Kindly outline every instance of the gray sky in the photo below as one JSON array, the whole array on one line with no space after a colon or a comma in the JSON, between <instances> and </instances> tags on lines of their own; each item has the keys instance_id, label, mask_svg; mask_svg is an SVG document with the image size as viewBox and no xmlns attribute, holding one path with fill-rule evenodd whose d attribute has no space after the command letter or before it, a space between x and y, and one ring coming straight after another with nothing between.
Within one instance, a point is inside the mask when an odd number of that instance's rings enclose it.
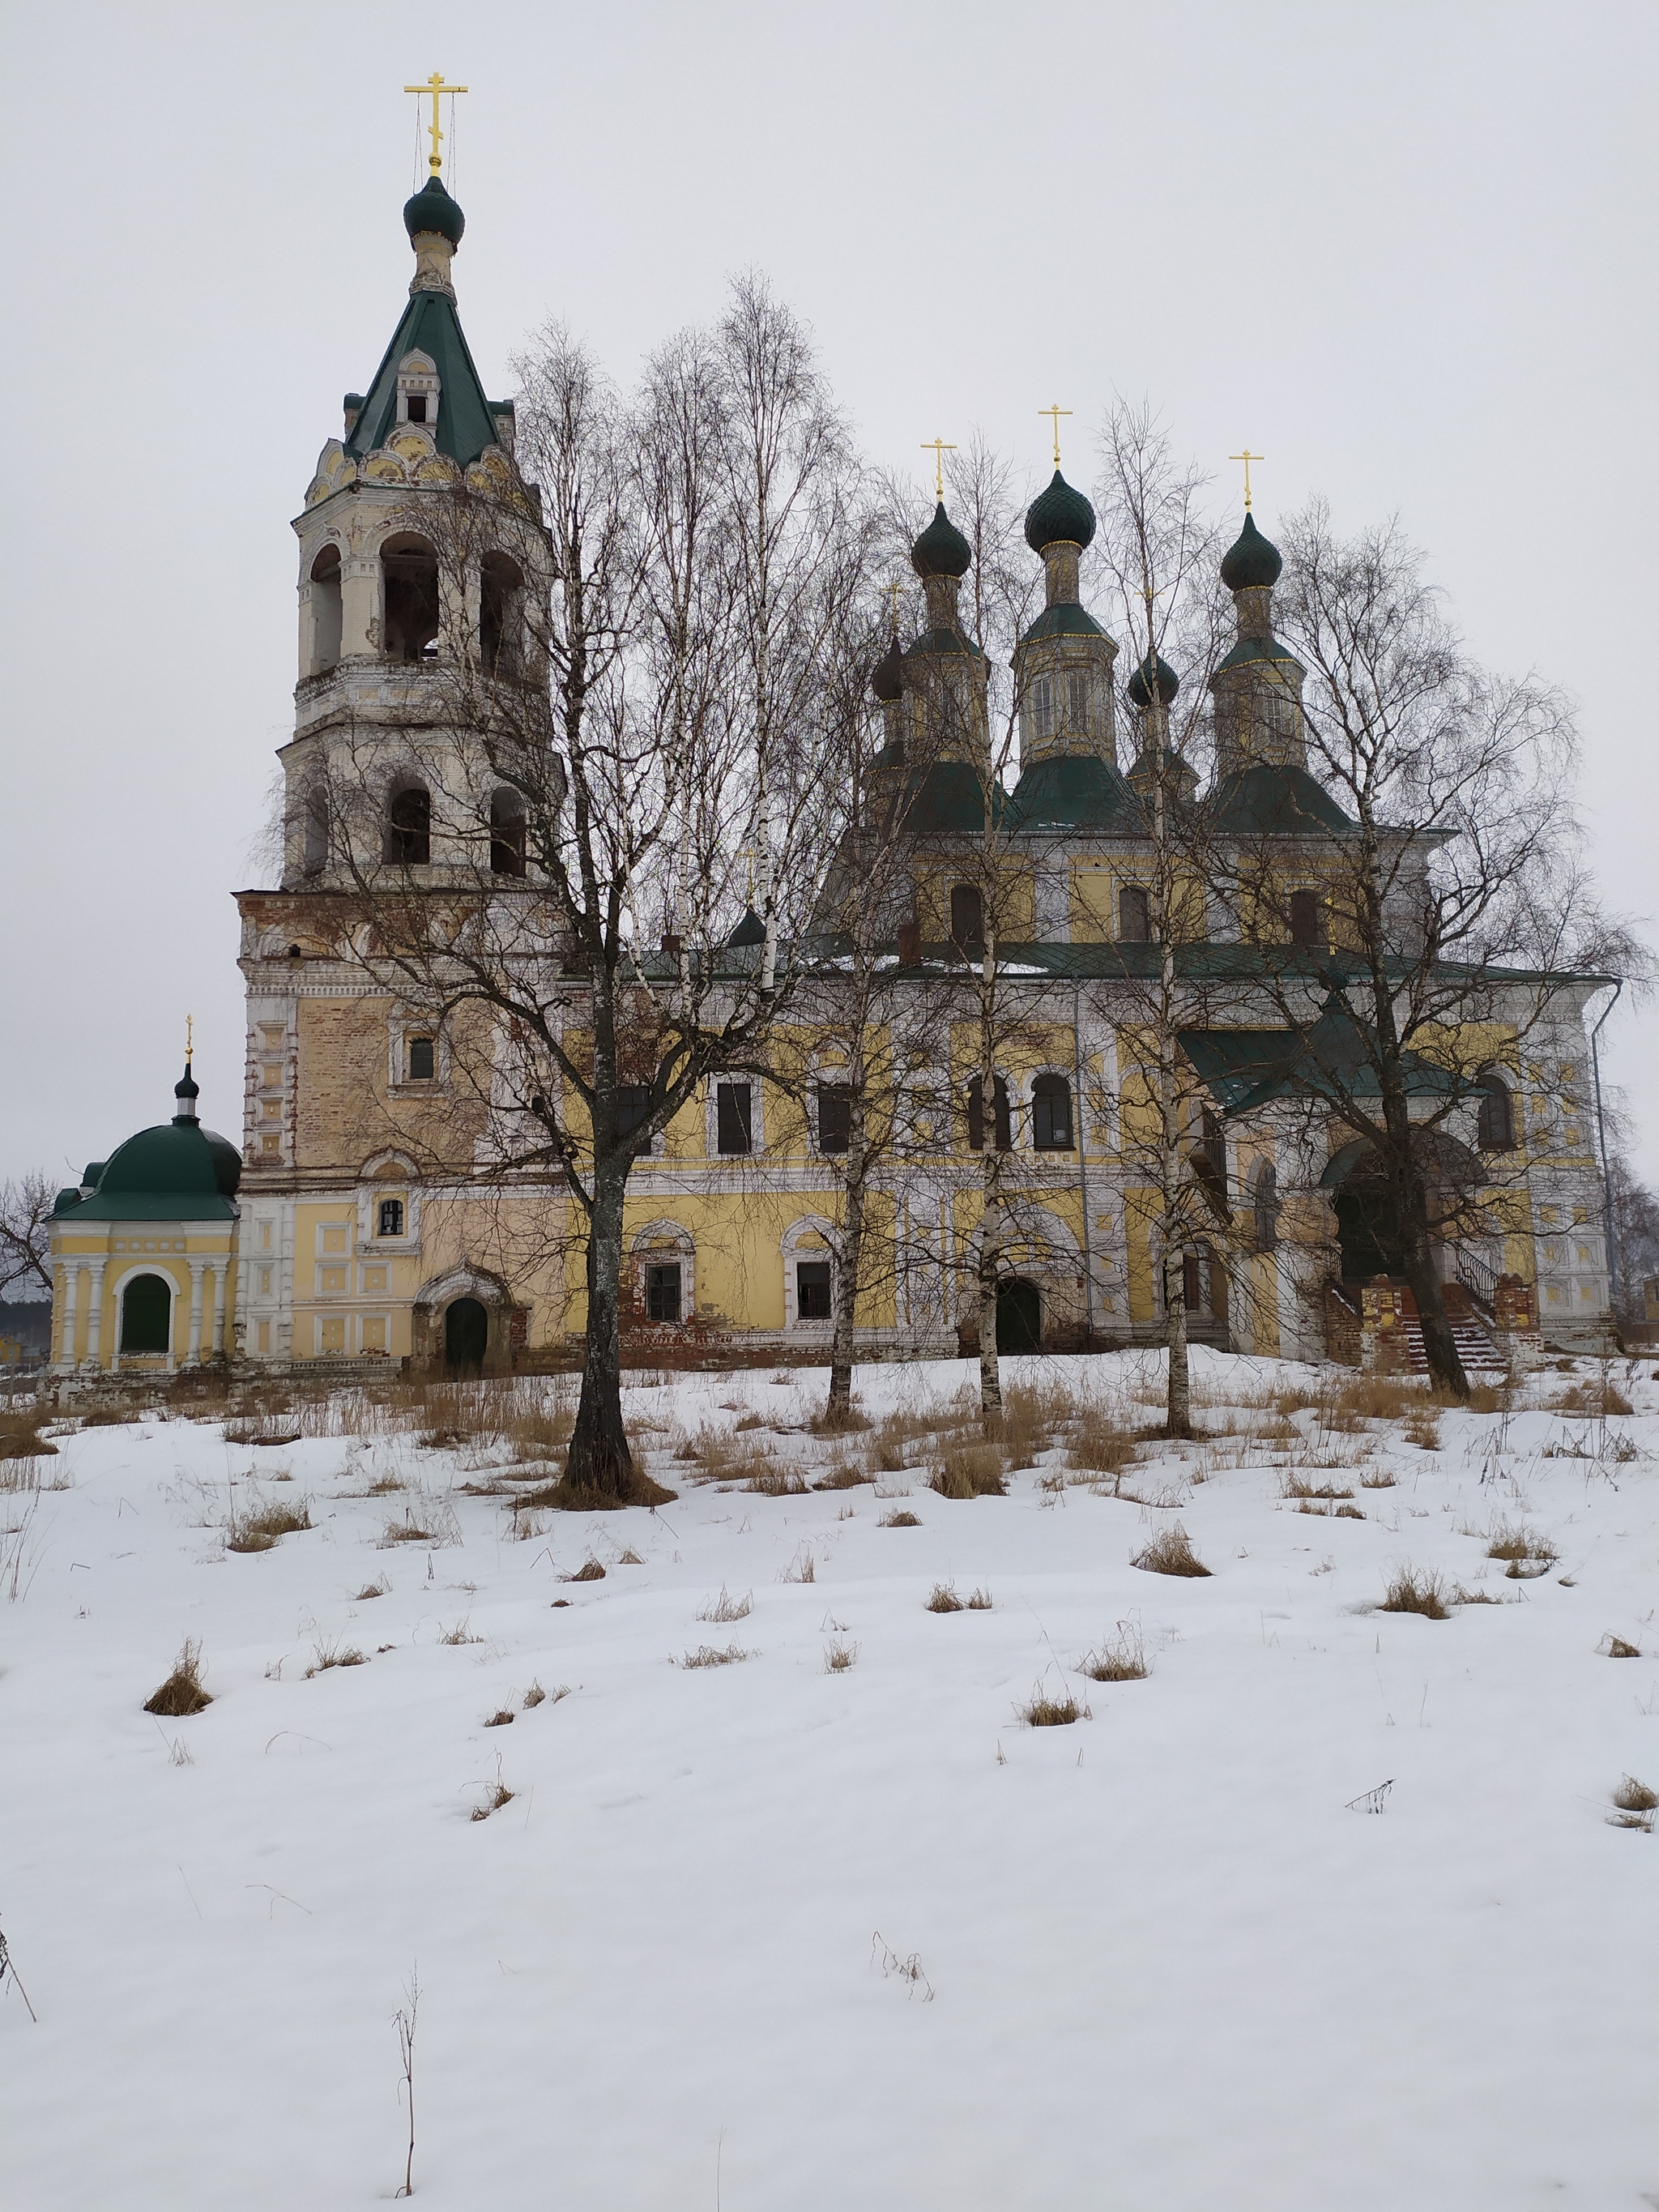
<instances>
[{"instance_id":1,"label":"gray sky","mask_svg":"<svg viewBox=\"0 0 1659 2212\"><path fill-rule=\"evenodd\" d=\"M8 38L10 509L5 520L5 805L1 808L0 1171L74 1170L169 1109L187 1010L195 1015L204 1119L239 1135L243 1036L234 905L291 709L295 630L292 518L346 389L364 387L402 307L411 265L398 210L425 171L405 84L438 70L464 83L450 182L469 219L455 273L465 326L489 390L508 387L507 354L544 317L564 319L625 379L660 336L716 311L728 272L754 264L815 326L830 380L875 461L921 471L920 441L980 428L1034 469L1047 467L1042 404L1068 405L1066 472L1091 480L1092 428L1114 391L1151 398L1237 503L1229 453L1252 447L1261 525L1320 489L1346 526L1395 514L1426 548L1476 650L1501 668L1539 667L1578 696L1585 746L1584 801L1608 898L1630 915L1652 915L1659 793L1646 684L1654 596L1655 11L1650 4L1057 4L629 5L352 4L77 6L15 14ZM1644 1172L1659 1180L1659 1024L1619 1011L1603 1034L1606 1066L1638 1109Z\"/></svg>"}]
</instances>

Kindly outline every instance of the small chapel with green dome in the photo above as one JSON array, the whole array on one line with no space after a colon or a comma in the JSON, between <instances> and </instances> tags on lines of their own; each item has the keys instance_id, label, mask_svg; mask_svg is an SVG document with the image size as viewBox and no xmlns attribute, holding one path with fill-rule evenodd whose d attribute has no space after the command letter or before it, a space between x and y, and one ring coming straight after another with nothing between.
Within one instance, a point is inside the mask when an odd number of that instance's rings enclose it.
<instances>
[{"instance_id":1,"label":"small chapel with green dome","mask_svg":"<svg viewBox=\"0 0 1659 2212\"><path fill-rule=\"evenodd\" d=\"M459 580L440 578L438 508L459 484L502 495L514 485L514 404L489 398L462 331L453 273L465 218L436 175L403 209L415 269L384 356L323 444L295 516L298 647L293 733L281 749L287 839L279 879L237 892L246 1022L237 1140L202 1129L188 1066L170 1120L134 1135L59 1197L52 1224L55 1365L63 1372L233 1362L243 1368L365 1375L390 1364L500 1373L564 1358L583 1328L586 1289L576 1241L544 1233L568 1204L560 1187L480 1188L489 1104L459 1079L453 1030L404 1001L362 945L352 890L379 870L412 896L453 888L478 838L502 899L535 894L521 812L495 773L488 731L457 726L442 678L454 655L489 670L521 665L526 606L551 591L544 547L504 495ZM980 1322L969 1285L989 1130L1009 1214L996 1320L1005 1349L1064 1349L1158 1341L1165 1328L1158 1193L1148 1184L1145 1026L1163 951L1152 940L1158 809L1176 805L1212 853L1272 873L1289 956L1331 950L1327 871L1355 825L1310 765L1303 669L1273 626L1282 559L1249 512L1219 568L1237 635L1207 678L1215 745L1206 784L1169 738L1182 673L1153 653L1120 677L1118 645L1084 601L1080 569L1097 517L1057 460L1024 520L1043 603L1013 649L1018 758L1008 774L993 766L987 660L959 603L974 553L942 496L910 550L921 603L909 638L895 631L870 678L881 734L866 764L870 813L893 850L883 1010L912 1109L872 1199L892 1262L856 1313L860 1358L941 1357L969 1349ZM1190 1091L1182 1162L1213 1203L1214 1234L1187 1256L1182 1296L1197 1337L1258 1354L1318 1357L1390 1258L1363 1157L1328 1110L1261 975L1259 926L1197 879L1182 894L1180 1049ZM789 1049L805 1081L713 1078L629 1171L625 1230L626 1334L662 1358L823 1357L830 1339L847 1134L836 1060L817 1047L836 1010L836 963L826 957L791 1010ZM1584 1085L1583 982L1519 1065L1496 1012L1486 1089L1456 1138L1468 1175L1501 1188L1464 1312L1473 1333L1504 1325L1489 1286L1517 1285L1508 1311L1588 1341L1607 1328L1607 1272ZM983 1097L975 997L992 907L1004 1007L992 1100ZM833 951L839 886L865 865L864 826L830 858L816 927ZM319 798L349 767L364 800L343 828ZM708 958L752 961L760 924L750 916ZM1342 1014L1309 1007L1323 1049L1343 1053ZM678 947L639 951L641 974L672 981Z\"/></svg>"}]
</instances>

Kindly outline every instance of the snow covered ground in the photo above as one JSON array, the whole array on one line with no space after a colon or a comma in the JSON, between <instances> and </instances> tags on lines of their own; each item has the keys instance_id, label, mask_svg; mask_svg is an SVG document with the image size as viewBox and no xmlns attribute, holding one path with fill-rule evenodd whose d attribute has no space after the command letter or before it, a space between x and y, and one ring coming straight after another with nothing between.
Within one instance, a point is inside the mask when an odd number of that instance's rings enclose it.
<instances>
[{"instance_id":1,"label":"snow covered ground","mask_svg":"<svg viewBox=\"0 0 1659 2212\"><path fill-rule=\"evenodd\" d=\"M0 2197L19 2210L346 2207L389 2198L404 2177L405 2128L394 2015L417 1968L415 2195L432 2206L775 2212L1091 2206L1306 2211L1659 2205L1659 1838L1609 1824L1610 1795L1627 1773L1659 1785L1659 1384L1618 1370L1633 1418L1444 1413L1434 1450L1392 1427L1218 1443L1123 1474L1140 1502L1054 1483L1055 1451L995 1497L946 1500L917 1471L860 1487L774 1497L698 1484L669 1455L680 1433L763 1416L738 1441L821 1465L832 1447L804 1433L823 1374L684 1376L629 1389L629 1410L679 1499L656 1514L543 1517L520 1541L471 1449L335 1435L257 1450L181 1418L63 1434L42 1492L1 1493L0 1711L0 1918L40 2023L0 1992ZM1153 1416L1126 1394L1152 1364L1126 1357L1007 1363L1016 1376ZM264 1498L308 1499L314 1526L256 1554L227 1553L222 1523L253 1480ZM1206 1425L1238 1430L1225 1408L1315 1373L1203 1355ZM948 1401L969 1371L962 1364L860 1371L866 1412ZM1494 1598L1435 1620L1375 1609L1402 1565ZM161 1721L140 1710L186 1638L200 1639L211 1707ZM1212 1574L1176 1580L1130 1565L1176 1519ZM1503 1520L1559 1554L1535 1579L1510 1579L1486 1540ZM1091 1683L1075 1662L1123 1633L1145 1644L1146 1679ZM1288 1457L1299 1480L1353 1492L1354 1517L1304 1513L1281 1494ZM1088 1705L1074 1725L1030 1728L1015 1712L1038 1683ZM389 1512L444 1516L459 1541L382 1547ZM990 1592L990 1609L926 1610L939 1582ZM687 1654L737 1644L742 1662L688 1669ZM702 1619L722 1589L751 1610L725 1625ZM1526 1395L1534 1409L1574 1379L1548 1372ZM342 1645L368 1663L307 1671ZM1386 1781L1385 1810L1350 1809ZM474 1820L498 1780L511 1801Z\"/></svg>"}]
</instances>

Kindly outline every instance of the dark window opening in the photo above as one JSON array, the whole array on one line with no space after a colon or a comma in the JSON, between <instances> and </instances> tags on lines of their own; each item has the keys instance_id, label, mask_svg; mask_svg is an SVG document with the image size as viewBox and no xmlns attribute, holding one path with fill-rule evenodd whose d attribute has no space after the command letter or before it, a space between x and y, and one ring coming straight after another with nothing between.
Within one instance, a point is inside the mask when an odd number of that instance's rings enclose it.
<instances>
[{"instance_id":1,"label":"dark window opening","mask_svg":"<svg viewBox=\"0 0 1659 2212\"><path fill-rule=\"evenodd\" d=\"M1040 1351L1042 1344L1042 1296L1035 1285L1016 1279L999 1282L996 1295L996 1342L999 1353L1030 1353Z\"/></svg>"},{"instance_id":2,"label":"dark window opening","mask_svg":"<svg viewBox=\"0 0 1659 2212\"><path fill-rule=\"evenodd\" d=\"M653 1093L651 1085L623 1085L617 1087L616 1097L616 1125L618 1139L626 1139L632 1137L648 1118L652 1110Z\"/></svg>"},{"instance_id":3,"label":"dark window opening","mask_svg":"<svg viewBox=\"0 0 1659 2212\"><path fill-rule=\"evenodd\" d=\"M1481 1151L1508 1151L1515 1148L1516 1140L1512 1097L1506 1083L1495 1073L1488 1072L1480 1078L1480 1092L1477 1126L1477 1145Z\"/></svg>"},{"instance_id":4,"label":"dark window opening","mask_svg":"<svg viewBox=\"0 0 1659 2212\"><path fill-rule=\"evenodd\" d=\"M379 1203L377 1235L382 1237L401 1237L404 1232L404 1203L399 1199L386 1199Z\"/></svg>"},{"instance_id":5,"label":"dark window opening","mask_svg":"<svg viewBox=\"0 0 1659 2212\"><path fill-rule=\"evenodd\" d=\"M502 554L486 554L481 565L479 648L482 665L487 672L509 672L517 665L519 623L523 578L516 564Z\"/></svg>"},{"instance_id":6,"label":"dark window opening","mask_svg":"<svg viewBox=\"0 0 1659 2212\"><path fill-rule=\"evenodd\" d=\"M313 631L310 673L320 673L336 665L340 655L343 629L342 571L339 547L331 544L325 546L314 559L310 571Z\"/></svg>"},{"instance_id":7,"label":"dark window opening","mask_svg":"<svg viewBox=\"0 0 1659 2212\"><path fill-rule=\"evenodd\" d=\"M424 424L428 420L428 396L421 393L409 393L406 401L407 412L406 418L409 422Z\"/></svg>"},{"instance_id":8,"label":"dark window opening","mask_svg":"<svg viewBox=\"0 0 1659 2212\"><path fill-rule=\"evenodd\" d=\"M1128 943L1147 943L1152 940L1149 892L1144 886L1123 885L1119 890L1119 941Z\"/></svg>"},{"instance_id":9,"label":"dark window opening","mask_svg":"<svg viewBox=\"0 0 1659 2212\"><path fill-rule=\"evenodd\" d=\"M852 1086L841 1084L824 1084L817 1086L818 1151L824 1155L845 1155L850 1148L852 1111Z\"/></svg>"},{"instance_id":10,"label":"dark window opening","mask_svg":"<svg viewBox=\"0 0 1659 2212\"><path fill-rule=\"evenodd\" d=\"M1003 1152L1012 1150L1008 1094L1005 1079L1000 1076L995 1079L994 1092L994 1149ZM975 1076L968 1085L969 1148L975 1152L985 1150L985 1133L981 1078Z\"/></svg>"},{"instance_id":11,"label":"dark window opening","mask_svg":"<svg viewBox=\"0 0 1659 2212\"><path fill-rule=\"evenodd\" d=\"M522 799L517 791L507 789L497 791L490 800L490 869L494 874L521 878L526 873L526 827Z\"/></svg>"},{"instance_id":12,"label":"dark window opening","mask_svg":"<svg viewBox=\"0 0 1659 2212\"><path fill-rule=\"evenodd\" d=\"M829 1261L801 1261L797 1264L797 1316L800 1321L827 1321L832 1317L832 1269Z\"/></svg>"},{"instance_id":13,"label":"dark window opening","mask_svg":"<svg viewBox=\"0 0 1659 2212\"><path fill-rule=\"evenodd\" d=\"M430 859L430 795L422 787L409 785L392 794L388 808L382 858L389 864L409 866L425 865Z\"/></svg>"},{"instance_id":14,"label":"dark window opening","mask_svg":"<svg viewBox=\"0 0 1659 2212\"><path fill-rule=\"evenodd\" d=\"M382 587L382 651L388 659L414 663L435 656L440 614L437 557L431 546L419 538L399 536L388 540L381 553Z\"/></svg>"},{"instance_id":15,"label":"dark window opening","mask_svg":"<svg viewBox=\"0 0 1659 2212\"><path fill-rule=\"evenodd\" d=\"M1291 941L1294 945L1322 950L1326 942L1326 934L1323 901L1316 891L1304 889L1291 891L1289 900L1289 921Z\"/></svg>"},{"instance_id":16,"label":"dark window opening","mask_svg":"<svg viewBox=\"0 0 1659 2212\"><path fill-rule=\"evenodd\" d=\"M120 1349L123 1353L166 1353L170 1349L171 1294L169 1284L157 1274L143 1274L131 1280L123 1294Z\"/></svg>"},{"instance_id":17,"label":"dark window opening","mask_svg":"<svg viewBox=\"0 0 1659 2212\"><path fill-rule=\"evenodd\" d=\"M681 1269L678 1263L649 1264L646 1269L647 1316L653 1322L676 1323L681 1319Z\"/></svg>"},{"instance_id":18,"label":"dark window opening","mask_svg":"<svg viewBox=\"0 0 1659 2212\"><path fill-rule=\"evenodd\" d=\"M1270 1162L1261 1164L1257 1171L1255 1182L1255 1247L1259 1252L1268 1252L1276 1249L1278 1239L1278 1209L1275 1166Z\"/></svg>"},{"instance_id":19,"label":"dark window opening","mask_svg":"<svg viewBox=\"0 0 1659 2212\"><path fill-rule=\"evenodd\" d=\"M1191 1152L1191 1165L1215 1212L1224 1218L1227 1213L1227 1173L1225 1141L1219 1118L1207 1105L1200 1109L1199 1138Z\"/></svg>"},{"instance_id":20,"label":"dark window opening","mask_svg":"<svg viewBox=\"0 0 1659 2212\"><path fill-rule=\"evenodd\" d=\"M737 1156L752 1152L751 1086L746 1083L720 1083L716 1089L717 1150L720 1155Z\"/></svg>"},{"instance_id":21,"label":"dark window opening","mask_svg":"<svg viewBox=\"0 0 1659 2212\"><path fill-rule=\"evenodd\" d=\"M428 1036L417 1036L408 1039L407 1051L409 1080L431 1080L435 1073L435 1040Z\"/></svg>"},{"instance_id":22,"label":"dark window opening","mask_svg":"<svg viewBox=\"0 0 1659 2212\"><path fill-rule=\"evenodd\" d=\"M1032 1094L1033 1139L1035 1149L1045 1151L1069 1151L1073 1146L1071 1087L1064 1077L1055 1074L1043 1074L1035 1079Z\"/></svg>"},{"instance_id":23,"label":"dark window opening","mask_svg":"<svg viewBox=\"0 0 1659 2212\"><path fill-rule=\"evenodd\" d=\"M958 884L952 887L950 896L950 931L951 941L962 951L982 952L984 942L983 904L981 892L973 886Z\"/></svg>"}]
</instances>

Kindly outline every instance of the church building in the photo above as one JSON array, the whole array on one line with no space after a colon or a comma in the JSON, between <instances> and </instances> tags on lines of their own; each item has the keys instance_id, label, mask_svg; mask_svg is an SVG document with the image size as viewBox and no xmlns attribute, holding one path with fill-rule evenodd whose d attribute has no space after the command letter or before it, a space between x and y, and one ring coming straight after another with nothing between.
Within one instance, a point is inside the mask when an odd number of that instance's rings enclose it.
<instances>
[{"instance_id":1,"label":"church building","mask_svg":"<svg viewBox=\"0 0 1659 2212\"><path fill-rule=\"evenodd\" d=\"M298 664L282 880L238 892L247 1039L239 1142L203 1130L188 1066L170 1120L131 1137L59 1198L53 1222L53 1364L59 1372L236 1366L363 1376L393 1364L498 1373L562 1361L583 1325L581 1261L517 1225L565 1218L557 1183L502 1192L479 1175L489 1107L453 1080L445 1026L412 1012L352 946L349 892L313 793L347 761L373 801L374 861L434 884L482 840L504 883L525 876L523 824L474 738L445 715L442 663L462 637L486 668L514 654L526 601L550 588L533 532L481 546L461 591L441 586L428 506L459 482L499 489L512 480L514 402L489 397L460 326L453 272L465 218L437 175L403 210L415 270L386 355L324 445L297 516ZM884 737L868 784L905 841L884 1007L923 1107L879 1171L879 1216L891 1263L857 1312L860 1358L954 1356L974 1341L978 1300L969 1267L988 1111L1009 1202L998 1335L1008 1348L1079 1348L1158 1340L1163 1330L1157 1200L1132 1123L1151 975L1152 794L1163 781L1224 845L1273 850L1295 944L1322 945L1321 858L1352 825L1310 767L1300 666L1273 630L1279 556L1249 514L1220 572L1236 606L1237 640L1212 678L1216 766L1207 790L1164 750L1176 672L1146 659L1120 684L1117 646L1080 598L1079 562L1097 528L1092 507L1057 469L1025 520L1045 598L1014 656L1020 743L1018 781L987 778L986 664L958 611L971 550L940 502L911 550L926 618L873 672ZM1376 1318L1359 1292L1390 1270L1366 1206L1367 1151L1335 1126L1269 997L1253 984L1237 914L1213 897L1181 957L1194 1011L1180 1040L1193 1097L1188 1165L1215 1193L1217 1236L1188 1258L1183 1285L1196 1337L1266 1355L1321 1358ZM716 1079L635 1165L629 1182L629 1341L647 1358L823 1357L831 1329L845 1135L833 1064L802 1089ZM1582 978L1517 1052L1495 1024L1490 1073L1455 1137L1501 1194L1481 1245L1443 1255L1473 1357L1493 1357L1518 1314L1562 1343L1600 1343L1608 1332L1608 1282L1583 1011L1599 979ZM995 814L999 954L1015 1006L988 1108L976 1075L973 966L983 942L987 807ZM829 967L789 1010L798 1044L834 994ZM725 955L752 957L739 928Z\"/></svg>"}]
</instances>

